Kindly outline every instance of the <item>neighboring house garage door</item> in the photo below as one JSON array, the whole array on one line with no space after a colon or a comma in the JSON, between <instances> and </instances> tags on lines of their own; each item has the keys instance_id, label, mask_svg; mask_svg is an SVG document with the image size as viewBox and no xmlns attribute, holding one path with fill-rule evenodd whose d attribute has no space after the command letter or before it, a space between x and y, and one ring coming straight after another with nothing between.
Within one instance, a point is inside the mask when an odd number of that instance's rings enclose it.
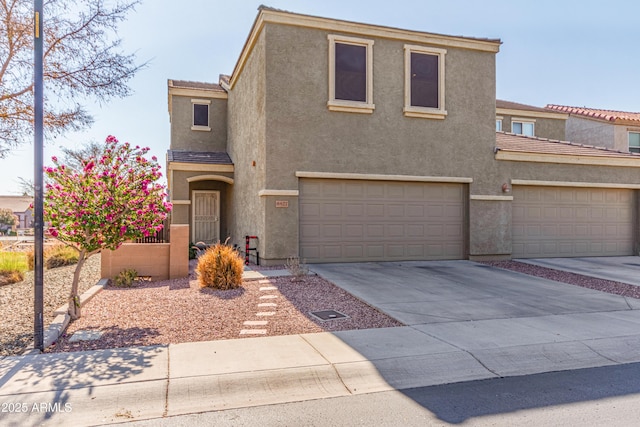
<instances>
[{"instance_id":1,"label":"neighboring house garage door","mask_svg":"<svg viewBox=\"0 0 640 427\"><path fill-rule=\"evenodd\" d=\"M324 179L301 179L299 200L300 214L300 254L308 262L341 262L458 259L465 259L465 203L466 185L460 184Z\"/></svg>"},{"instance_id":2,"label":"neighboring house garage door","mask_svg":"<svg viewBox=\"0 0 640 427\"><path fill-rule=\"evenodd\" d=\"M634 218L633 197L633 190L623 189L514 186L513 191L514 198L512 219L513 229L513 258L555 257L608 256L633 255Z\"/></svg>"}]
</instances>

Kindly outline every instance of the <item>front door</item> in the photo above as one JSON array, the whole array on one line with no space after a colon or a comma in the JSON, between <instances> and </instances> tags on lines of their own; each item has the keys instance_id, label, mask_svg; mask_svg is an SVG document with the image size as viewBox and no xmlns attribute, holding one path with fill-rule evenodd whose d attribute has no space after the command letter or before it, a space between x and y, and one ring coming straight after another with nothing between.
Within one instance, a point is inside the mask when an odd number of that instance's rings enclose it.
<instances>
[{"instance_id":1,"label":"front door","mask_svg":"<svg viewBox=\"0 0 640 427\"><path fill-rule=\"evenodd\" d=\"M214 243L219 240L220 226L220 191L193 191L192 196L192 242L204 242L208 244Z\"/></svg>"}]
</instances>

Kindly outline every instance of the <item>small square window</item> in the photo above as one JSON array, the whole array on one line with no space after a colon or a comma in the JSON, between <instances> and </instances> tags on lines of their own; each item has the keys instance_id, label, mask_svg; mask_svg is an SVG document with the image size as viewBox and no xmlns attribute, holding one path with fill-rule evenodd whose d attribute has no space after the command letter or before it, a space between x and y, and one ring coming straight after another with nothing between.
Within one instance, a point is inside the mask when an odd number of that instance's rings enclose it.
<instances>
[{"instance_id":1,"label":"small square window","mask_svg":"<svg viewBox=\"0 0 640 427\"><path fill-rule=\"evenodd\" d=\"M447 50L418 46L405 45L405 101L404 112L405 116L429 118L444 119L447 113L444 106L444 57Z\"/></svg>"},{"instance_id":2,"label":"small square window","mask_svg":"<svg viewBox=\"0 0 640 427\"><path fill-rule=\"evenodd\" d=\"M192 123L191 130L199 130L210 131L209 120L209 113L210 101L206 100L192 100Z\"/></svg>"},{"instance_id":3,"label":"small square window","mask_svg":"<svg viewBox=\"0 0 640 427\"><path fill-rule=\"evenodd\" d=\"M512 133L517 134L528 136L535 136L535 126L534 122L520 121L512 121L511 125L512 129Z\"/></svg>"},{"instance_id":4,"label":"small square window","mask_svg":"<svg viewBox=\"0 0 640 427\"><path fill-rule=\"evenodd\" d=\"M628 132L629 152L636 153L640 153L640 132Z\"/></svg>"},{"instance_id":5,"label":"small square window","mask_svg":"<svg viewBox=\"0 0 640 427\"><path fill-rule=\"evenodd\" d=\"M374 41L341 36L329 35L329 99L327 104L330 110L335 111L362 113L372 113L375 107L373 103L373 62L372 58Z\"/></svg>"}]
</instances>

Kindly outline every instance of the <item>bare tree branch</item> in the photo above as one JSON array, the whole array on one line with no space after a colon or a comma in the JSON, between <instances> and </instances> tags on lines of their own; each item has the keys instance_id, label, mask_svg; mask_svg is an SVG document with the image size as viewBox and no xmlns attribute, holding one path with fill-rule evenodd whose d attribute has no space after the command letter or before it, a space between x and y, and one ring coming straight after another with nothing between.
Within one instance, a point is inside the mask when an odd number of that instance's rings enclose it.
<instances>
[{"instance_id":1,"label":"bare tree branch","mask_svg":"<svg viewBox=\"0 0 640 427\"><path fill-rule=\"evenodd\" d=\"M45 37L44 70L45 88L45 135L47 139L67 131L86 128L94 121L80 103L88 98L94 98L101 104L115 97L124 97L131 94L130 81L146 63L137 65L135 55L124 53L117 32L118 26L142 0L117 0L106 5L105 0L45 0L44 7L45 12L43 29ZM31 139L33 130L33 21L32 0L0 0L0 158L5 157L12 148Z\"/></svg>"}]
</instances>

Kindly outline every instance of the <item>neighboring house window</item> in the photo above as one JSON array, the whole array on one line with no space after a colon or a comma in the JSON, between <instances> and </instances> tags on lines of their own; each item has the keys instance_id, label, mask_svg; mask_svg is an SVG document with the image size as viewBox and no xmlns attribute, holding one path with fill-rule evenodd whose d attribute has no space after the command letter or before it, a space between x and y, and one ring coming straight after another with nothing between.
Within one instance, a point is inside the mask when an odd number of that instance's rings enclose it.
<instances>
[{"instance_id":1,"label":"neighboring house window","mask_svg":"<svg viewBox=\"0 0 640 427\"><path fill-rule=\"evenodd\" d=\"M640 153L640 132L628 132L629 150L629 152L636 153Z\"/></svg>"},{"instance_id":2,"label":"neighboring house window","mask_svg":"<svg viewBox=\"0 0 640 427\"><path fill-rule=\"evenodd\" d=\"M191 99L193 112L192 115L192 130L209 131L211 130L209 123L209 109L211 101L206 100Z\"/></svg>"},{"instance_id":3,"label":"neighboring house window","mask_svg":"<svg viewBox=\"0 0 640 427\"><path fill-rule=\"evenodd\" d=\"M535 136L535 121L528 121L513 119L511 123L512 133L524 135L529 136Z\"/></svg>"},{"instance_id":4,"label":"neighboring house window","mask_svg":"<svg viewBox=\"0 0 640 427\"><path fill-rule=\"evenodd\" d=\"M496 131L502 131L502 119L496 119Z\"/></svg>"},{"instance_id":5,"label":"neighboring house window","mask_svg":"<svg viewBox=\"0 0 640 427\"><path fill-rule=\"evenodd\" d=\"M372 113L375 107L373 103L373 41L356 38L333 35L329 35L329 99L327 105L330 110L335 111L362 113Z\"/></svg>"},{"instance_id":6,"label":"neighboring house window","mask_svg":"<svg viewBox=\"0 0 640 427\"><path fill-rule=\"evenodd\" d=\"M404 112L405 116L440 119L444 119L447 113L445 109L444 76L445 69L444 62L446 50L421 46L405 45L405 101Z\"/></svg>"}]
</instances>

